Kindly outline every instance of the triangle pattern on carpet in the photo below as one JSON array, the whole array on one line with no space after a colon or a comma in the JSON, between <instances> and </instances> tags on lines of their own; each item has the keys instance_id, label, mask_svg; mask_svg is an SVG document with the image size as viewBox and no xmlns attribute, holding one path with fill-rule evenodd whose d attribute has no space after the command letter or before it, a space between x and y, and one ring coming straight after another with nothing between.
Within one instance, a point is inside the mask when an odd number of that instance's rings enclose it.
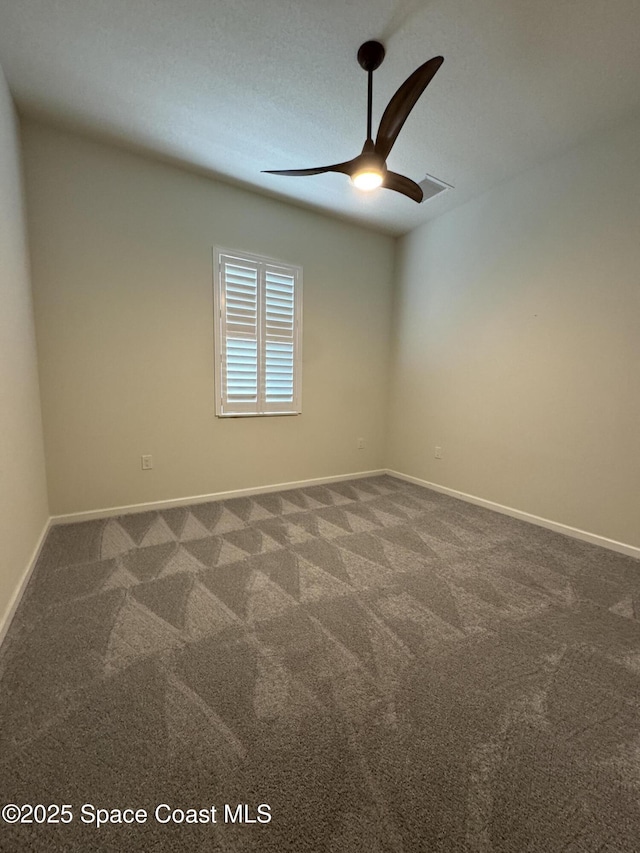
<instances>
[{"instance_id":1,"label":"triangle pattern on carpet","mask_svg":"<svg viewBox=\"0 0 640 853\"><path fill-rule=\"evenodd\" d=\"M162 510L160 514L176 539L180 539L188 514L188 509L185 507L176 507Z\"/></svg>"},{"instance_id":2,"label":"triangle pattern on carpet","mask_svg":"<svg viewBox=\"0 0 640 853\"><path fill-rule=\"evenodd\" d=\"M329 506L333 505L332 497L328 490L322 486L309 486L311 487L306 487L301 490L309 509L317 509L323 506Z\"/></svg>"},{"instance_id":3,"label":"triangle pattern on carpet","mask_svg":"<svg viewBox=\"0 0 640 853\"><path fill-rule=\"evenodd\" d=\"M342 502L345 500L350 503L358 501L358 496L356 491L352 486L345 482L336 482L327 487L329 491L343 499L342 501L335 500L335 503Z\"/></svg>"},{"instance_id":4,"label":"triangle pattern on carpet","mask_svg":"<svg viewBox=\"0 0 640 853\"><path fill-rule=\"evenodd\" d=\"M248 519L247 519L250 524L258 521L274 518L274 513L267 510L265 506L254 497L250 501L250 507Z\"/></svg>"},{"instance_id":5,"label":"triangle pattern on carpet","mask_svg":"<svg viewBox=\"0 0 640 853\"><path fill-rule=\"evenodd\" d=\"M119 613L110 635L105 657L105 669L107 673L126 667L139 658L175 648L182 644L181 634L165 620L157 616L132 598L128 598Z\"/></svg>"},{"instance_id":6,"label":"triangle pattern on carpet","mask_svg":"<svg viewBox=\"0 0 640 853\"><path fill-rule=\"evenodd\" d=\"M287 545L291 546L308 542L316 537L314 534L310 533L300 525L290 522L285 519L284 521L288 539L287 540Z\"/></svg>"},{"instance_id":7,"label":"triangle pattern on carpet","mask_svg":"<svg viewBox=\"0 0 640 853\"><path fill-rule=\"evenodd\" d=\"M142 547L146 547L175 541L176 537L171 530L162 516L158 516L153 522L146 532L140 544Z\"/></svg>"},{"instance_id":8,"label":"triangle pattern on carpet","mask_svg":"<svg viewBox=\"0 0 640 853\"><path fill-rule=\"evenodd\" d=\"M372 534L362 533L343 538L338 543L340 547L350 551L371 561L382 565L390 569L390 566L385 549L381 540Z\"/></svg>"},{"instance_id":9,"label":"triangle pattern on carpet","mask_svg":"<svg viewBox=\"0 0 640 853\"><path fill-rule=\"evenodd\" d=\"M423 539L408 526L380 529L376 535L384 540L416 553L424 559L432 559L436 556L434 551L427 546Z\"/></svg>"},{"instance_id":10,"label":"triangle pattern on carpet","mask_svg":"<svg viewBox=\"0 0 640 853\"><path fill-rule=\"evenodd\" d=\"M232 731L197 694L181 681L173 676L168 680L165 702L165 717L167 725L168 753L169 761L198 765L204 763L210 764L214 761L219 770L219 775L224 778L234 770L245 756L245 751L242 744Z\"/></svg>"},{"instance_id":11,"label":"triangle pattern on carpet","mask_svg":"<svg viewBox=\"0 0 640 853\"><path fill-rule=\"evenodd\" d=\"M245 528L245 522L235 514L230 511L226 506L223 506L221 514L212 528L211 532L217 535Z\"/></svg>"},{"instance_id":12,"label":"triangle pattern on carpet","mask_svg":"<svg viewBox=\"0 0 640 853\"><path fill-rule=\"evenodd\" d=\"M199 504L190 507L191 513L210 533L222 515L223 505L220 501L210 501Z\"/></svg>"},{"instance_id":13,"label":"triangle pattern on carpet","mask_svg":"<svg viewBox=\"0 0 640 853\"><path fill-rule=\"evenodd\" d=\"M397 577L399 583L409 594L450 625L458 629L463 630L462 622L456 604L455 599L447 584L432 572L426 571L420 574L410 573L400 573Z\"/></svg>"},{"instance_id":14,"label":"triangle pattern on carpet","mask_svg":"<svg viewBox=\"0 0 640 853\"><path fill-rule=\"evenodd\" d=\"M254 570L262 572L292 598L297 601L300 599L300 580L298 564L298 557L293 552L286 550L281 550L276 552L271 552L254 556L251 560L251 566Z\"/></svg>"},{"instance_id":15,"label":"triangle pattern on carpet","mask_svg":"<svg viewBox=\"0 0 640 853\"><path fill-rule=\"evenodd\" d=\"M224 539L222 539L221 549L218 557L217 564L221 566L245 560L247 557L247 553Z\"/></svg>"},{"instance_id":16,"label":"triangle pattern on carpet","mask_svg":"<svg viewBox=\"0 0 640 853\"><path fill-rule=\"evenodd\" d=\"M254 526L262 532L266 534L274 540L279 546L286 546L289 542L289 537L287 529L287 524L282 518L272 518L256 521Z\"/></svg>"},{"instance_id":17,"label":"triangle pattern on carpet","mask_svg":"<svg viewBox=\"0 0 640 853\"><path fill-rule=\"evenodd\" d=\"M219 559L223 543L222 539L218 537L207 536L207 538L199 539L192 541L184 541L181 547L194 557L202 567L207 568L216 565Z\"/></svg>"},{"instance_id":18,"label":"triangle pattern on carpet","mask_svg":"<svg viewBox=\"0 0 640 853\"><path fill-rule=\"evenodd\" d=\"M352 551L345 549L343 553L343 562L351 584L360 589L374 588L388 585L393 583L395 576L393 571L387 566L378 562L374 562Z\"/></svg>"},{"instance_id":19,"label":"triangle pattern on carpet","mask_svg":"<svg viewBox=\"0 0 640 853\"><path fill-rule=\"evenodd\" d=\"M282 546L275 540L259 529L253 527L249 527L242 530L234 531L224 534L223 539L227 542L251 555L276 550L280 550Z\"/></svg>"},{"instance_id":20,"label":"triangle pattern on carpet","mask_svg":"<svg viewBox=\"0 0 640 853\"><path fill-rule=\"evenodd\" d=\"M289 515L294 513L298 513L302 510L306 509L306 505L303 500L302 504L297 504L295 501L288 499L290 493L285 493L287 497L282 496L281 503L281 511L283 515Z\"/></svg>"},{"instance_id":21,"label":"triangle pattern on carpet","mask_svg":"<svg viewBox=\"0 0 640 853\"><path fill-rule=\"evenodd\" d=\"M246 497L238 497L225 500L224 503L224 507L244 522L248 522L251 514L252 506L252 502L250 498Z\"/></svg>"},{"instance_id":22,"label":"triangle pattern on carpet","mask_svg":"<svg viewBox=\"0 0 640 853\"><path fill-rule=\"evenodd\" d=\"M375 521L368 520L359 513L352 512L350 509L346 509L345 514L352 532L355 533L367 533L380 527L380 525Z\"/></svg>"},{"instance_id":23,"label":"triangle pattern on carpet","mask_svg":"<svg viewBox=\"0 0 640 853\"><path fill-rule=\"evenodd\" d=\"M350 534L353 530L350 524L347 512L343 509L336 507L329 507L318 511L317 516L323 520L342 530L342 536L345 532Z\"/></svg>"},{"instance_id":24,"label":"triangle pattern on carpet","mask_svg":"<svg viewBox=\"0 0 640 853\"><path fill-rule=\"evenodd\" d=\"M194 576L188 573L172 574L147 583L140 584L131 591L138 602L142 604L176 628L182 630L185 626L187 601L194 583Z\"/></svg>"},{"instance_id":25,"label":"triangle pattern on carpet","mask_svg":"<svg viewBox=\"0 0 640 853\"><path fill-rule=\"evenodd\" d=\"M344 583L349 584L349 577L344 566L341 552L337 546L321 539L313 539L307 542L297 545L292 548L293 551L307 560L316 565L325 572L330 574Z\"/></svg>"},{"instance_id":26,"label":"triangle pattern on carpet","mask_svg":"<svg viewBox=\"0 0 640 853\"><path fill-rule=\"evenodd\" d=\"M182 544L181 544L163 567L160 577L183 572L198 573L203 568L203 564Z\"/></svg>"},{"instance_id":27,"label":"triangle pattern on carpet","mask_svg":"<svg viewBox=\"0 0 640 853\"><path fill-rule=\"evenodd\" d=\"M400 516L395 513L390 513L374 505L370 505L371 511L381 526L386 527L399 525L406 521L406 516Z\"/></svg>"},{"instance_id":28,"label":"triangle pattern on carpet","mask_svg":"<svg viewBox=\"0 0 640 853\"><path fill-rule=\"evenodd\" d=\"M136 548L135 543L125 529L120 525L116 519L110 519L107 523L102 533L101 552L100 556L103 560L117 557Z\"/></svg>"},{"instance_id":29,"label":"triangle pattern on carpet","mask_svg":"<svg viewBox=\"0 0 640 853\"><path fill-rule=\"evenodd\" d=\"M204 584L197 580L194 584L186 604L185 617L185 631L192 638L197 640L220 633L235 625L240 625L241 621L236 614L208 589Z\"/></svg>"},{"instance_id":30,"label":"triangle pattern on carpet","mask_svg":"<svg viewBox=\"0 0 640 853\"><path fill-rule=\"evenodd\" d=\"M187 541L206 538L211 535L209 529L191 512L189 512L186 519L181 532L180 539L182 542Z\"/></svg>"},{"instance_id":31,"label":"triangle pattern on carpet","mask_svg":"<svg viewBox=\"0 0 640 853\"><path fill-rule=\"evenodd\" d=\"M177 670L181 679L189 688L197 693L210 709L214 711L236 736L242 741L244 736L253 730L255 719L253 700L257 671L258 648L246 636L234 642L221 643L218 635L190 644L178 655Z\"/></svg>"},{"instance_id":32,"label":"triangle pattern on carpet","mask_svg":"<svg viewBox=\"0 0 640 853\"><path fill-rule=\"evenodd\" d=\"M337 490L335 486L327 486L326 491L331 500L332 504L337 506L341 505L350 504L354 501L355 497L348 497L344 494Z\"/></svg>"},{"instance_id":33,"label":"triangle pattern on carpet","mask_svg":"<svg viewBox=\"0 0 640 853\"><path fill-rule=\"evenodd\" d=\"M239 563L218 566L200 574L199 579L212 593L231 609L233 613L242 619L246 619L249 593L249 582L255 572L244 560Z\"/></svg>"},{"instance_id":34,"label":"triangle pattern on carpet","mask_svg":"<svg viewBox=\"0 0 640 853\"><path fill-rule=\"evenodd\" d=\"M267 492L266 493L255 495L252 499L255 504L263 509L267 514L270 517L278 516L282 514L282 500L281 493Z\"/></svg>"},{"instance_id":35,"label":"triangle pattern on carpet","mask_svg":"<svg viewBox=\"0 0 640 853\"><path fill-rule=\"evenodd\" d=\"M144 511L146 512L133 513L126 515L118 516L117 520L120 525L129 535L136 545L140 545L145 535L157 517L157 513L153 511Z\"/></svg>"},{"instance_id":36,"label":"triangle pattern on carpet","mask_svg":"<svg viewBox=\"0 0 640 853\"><path fill-rule=\"evenodd\" d=\"M282 615L297 604L296 600L285 592L281 587L274 583L264 574L258 571L251 574L247 587L247 599L245 607L246 621L250 626L257 622L275 618Z\"/></svg>"},{"instance_id":37,"label":"triangle pattern on carpet","mask_svg":"<svg viewBox=\"0 0 640 853\"><path fill-rule=\"evenodd\" d=\"M131 587L139 583L139 579L129 572L120 563L113 573L109 577L103 586L103 590L116 589L120 588L125 589Z\"/></svg>"},{"instance_id":38,"label":"triangle pattern on carpet","mask_svg":"<svg viewBox=\"0 0 640 853\"><path fill-rule=\"evenodd\" d=\"M158 576L167 562L178 551L178 545L173 542L137 549L123 556L123 566L140 580L148 580Z\"/></svg>"},{"instance_id":39,"label":"triangle pattern on carpet","mask_svg":"<svg viewBox=\"0 0 640 853\"><path fill-rule=\"evenodd\" d=\"M327 598L334 599L335 597L352 594L353 588L325 570L301 557L299 564L300 603L305 604Z\"/></svg>"},{"instance_id":40,"label":"triangle pattern on carpet","mask_svg":"<svg viewBox=\"0 0 640 853\"><path fill-rule=\"evenodd\" d=\"M366 612L357 604L352 596L341 596L330 601L317 602L308 606L309 611L330 635L353 654L365 668L372 670L374 663L369 628L369 618Z\"/></svg>"}]
</instances>

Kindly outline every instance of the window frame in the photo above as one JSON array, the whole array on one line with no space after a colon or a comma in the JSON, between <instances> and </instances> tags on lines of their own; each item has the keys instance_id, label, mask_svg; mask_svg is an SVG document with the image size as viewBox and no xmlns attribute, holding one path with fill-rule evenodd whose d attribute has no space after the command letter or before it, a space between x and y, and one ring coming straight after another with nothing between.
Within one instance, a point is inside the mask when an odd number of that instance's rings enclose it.
<instances>
[{"instance_id":1,"label":"window frame","mask_svg":"<svg viewBox=\"0 0 640 853\"><path fill-rule=\"evenodd\" d=\"M303 267L270 257L237 250L230 250L218 246L213 248L214 358L214 379L215 413L218 418L293 416L302 414L302 299ZM225 324L225 301L226 297L225 278L223 271L224 259L256 265L258 269L257 290L257 302L258 390L256 402L240 402L230 403L225 398L225 384L223 379L224 355L226 351ZM294 281L293 342L293 400L282 407L277 403L268 404L265 400L264 365L266 354L264 347L266 321L264 317L266 278L267 268L293 276Z\"/></svg>"}]
</instances>

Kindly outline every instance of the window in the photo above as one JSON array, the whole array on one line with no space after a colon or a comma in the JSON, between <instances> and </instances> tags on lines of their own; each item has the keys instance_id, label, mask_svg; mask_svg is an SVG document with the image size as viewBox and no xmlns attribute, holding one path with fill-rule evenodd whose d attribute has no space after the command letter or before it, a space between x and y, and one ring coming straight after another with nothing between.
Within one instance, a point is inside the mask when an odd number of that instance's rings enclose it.
<instances>
[{"instance_id":1,"label":"window","mask_svg":"<svg viewBox=\"0 0 640 853\"><path fill-rule=\"evenodd\" d=\"M298 414L301 410L301 327L302 269L267 258L216 250L214 260L216 412L218 416L237 416Z\"/></svg>"}]
</instances>

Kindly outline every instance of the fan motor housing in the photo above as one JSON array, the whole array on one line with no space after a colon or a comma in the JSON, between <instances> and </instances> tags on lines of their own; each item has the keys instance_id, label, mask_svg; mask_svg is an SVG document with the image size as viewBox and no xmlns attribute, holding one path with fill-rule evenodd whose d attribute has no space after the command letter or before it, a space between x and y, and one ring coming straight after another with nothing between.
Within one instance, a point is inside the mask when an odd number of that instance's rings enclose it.
<instances>
[{"instance_id":1,"label":"fan motor housing","mask_svg":"<svg viewBox=\"0 0 640 853\"><path fill-rule=\"evenodd\" d=\"M377 69L381 64L385 56L385 48L380 42L374 41L367 41L358 49L357 60L361 67L367 72L371 72Z\"/></svg>"}]
</instances>

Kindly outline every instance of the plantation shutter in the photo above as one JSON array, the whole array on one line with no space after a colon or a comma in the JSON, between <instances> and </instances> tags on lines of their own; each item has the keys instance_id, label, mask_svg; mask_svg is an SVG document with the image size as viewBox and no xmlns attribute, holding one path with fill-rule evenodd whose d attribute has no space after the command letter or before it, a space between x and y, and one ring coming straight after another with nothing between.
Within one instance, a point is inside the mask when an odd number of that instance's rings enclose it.
<instances>
[{"instance_id":1,"label":"plantation shutter","mask_svg":"<svg viewBox=\"0 0 640 853\"><path fill-rule=\"evenodd\" d=\"M291 406L294 402L295 287L295 275L285 269L266 265L264 272L264 376L265 409L269 407Z\"/></svg>"},{"instance_id":2,"label":"plantation shutter","mask_svg":"<svg viewBox=\"0 0 640 853\"><path fill-rule=\"evenodd\" d=\"M221 369L223 405L235 411L253 411L258 399L258 291L259 269L257 264L223 256L221 260L223 288L221 305L222 311L222 348Z\"/></svg>"},{"instance_id":3,"label":"plantation shutter","mask_svg":"<svg viewBox=\"0 0 640 853\"><path fill-rule=\"evenodd\" d=\"M301 269L254 257L217 253L216 307L219 319L216 338L216 374L218 383L216 409L218 415L292 414L300 411L300 355L299 351L300 325Z\"/></svg>"}]
</instances>

